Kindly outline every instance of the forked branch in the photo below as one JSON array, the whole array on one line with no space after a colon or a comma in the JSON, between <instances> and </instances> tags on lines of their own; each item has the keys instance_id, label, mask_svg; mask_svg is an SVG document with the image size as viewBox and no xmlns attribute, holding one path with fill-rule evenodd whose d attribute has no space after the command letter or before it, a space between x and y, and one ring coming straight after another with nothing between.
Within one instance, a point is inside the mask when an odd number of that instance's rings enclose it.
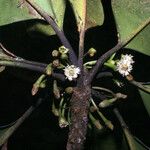
<instances>
[{"instance_id":1,"label":"forked branch","mask_svg":"<svg viewBox=\"0 0 150 150\"><path fill-rule=\"evenodd\" d=\"M29 4L43 17L51 26L57 35L64 46L69 49L69 57L72 64L77 65L77 58L73 49L71 45L66 37L64 33L58 26L52 17L38 6L38 5L34 3L30 0L24 0Z\"/></svg>"},{"instance_id":2,"label":"forked branch","mask_svg":"<svg viewBox=\"0 0 150 150\"><path fill-rule=\"evenodd\" d=\"M101 69L101 68L104 63L111 55L127 45L135 36L136 38L136 34L137 36L144 28L150 24L150 18L147 20L140 26L131 34L130 35L125 41L119 41L117 45L111 49L109 50L101 56L98 60L96 64L91 71L89 76L88 81L90 83L99 69Z\"/></svg>"}]
</instances>

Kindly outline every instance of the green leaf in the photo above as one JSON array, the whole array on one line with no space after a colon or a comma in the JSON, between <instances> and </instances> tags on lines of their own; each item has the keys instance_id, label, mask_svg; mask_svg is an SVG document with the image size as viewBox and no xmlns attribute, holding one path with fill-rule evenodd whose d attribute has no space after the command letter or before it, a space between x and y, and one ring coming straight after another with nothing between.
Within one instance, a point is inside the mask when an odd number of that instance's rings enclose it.
<instances>
[{"instance_id":1,"label":"green leaf","mask_svg":"<svg viewBox=\"0 0 150 150\"><path fill-rule=\"evenodd\" d=\"M0 11L1 9L0 18L0 26L6 25L8 24L15 23L20 21L24 21L34 19L43 20L43 18L27 3L23 1L25 0L0 0ZM63 25L64 14L66 5L65 0L34 0L34 2L38 5L52 17L56 22L61 29ZM54 34L54 33L53 29L49 26L40 22L39 22L31 29L36 29L44 31L46 33L47 31L49 35Z\"/></svg>"},{"instance_id":2,"label":"green leaf","mask_svg":"<svg viewBox=\"0 0 150 150\"><path fill-rule=\"evenodd\" d=\"M86 12L87 10L86 23L86 29L97 26L98 25L102 25L104 20L104 17L103 8L100 0L87 0L87 8ZM77 21L77 25L79 29L80 28L80 24L83 18L83 12L84 4L84 0L69 0L72 5L75 15Z\"/></svg>"},{"instance_id":3,"label":"green leaf","mask_svg":"<svg viewBox=\"0 0 150 150\"><path fill-rule=\"evenodd\" d=\"M124 41L139 28L142 24L148 20L150 20L150 1L148 0L138 0L140 1L134 0L127 0L123 1L119 0L112 0L112 6L114 15L116 22L117 28L121 41ZM149 51L150 43L148 39L150 39L150 26L147 26L144 30L133 39L126 47L137 51L143 53L147 55L150 55L150 49Z\"/></svg>"},{"instance_id":4,"label":"green leaf","mask_svg":"<svg viewBox=\"0 0 150 150\"><path fill-rule=\"evenodd\" d=\"M147 109L147 111L149 114L150 117L150 94L147 93L141 90L139 90L140 94L146 109ZM146 86L150 88L150 84L149 86Z\"/></svg>"}]
</instances>

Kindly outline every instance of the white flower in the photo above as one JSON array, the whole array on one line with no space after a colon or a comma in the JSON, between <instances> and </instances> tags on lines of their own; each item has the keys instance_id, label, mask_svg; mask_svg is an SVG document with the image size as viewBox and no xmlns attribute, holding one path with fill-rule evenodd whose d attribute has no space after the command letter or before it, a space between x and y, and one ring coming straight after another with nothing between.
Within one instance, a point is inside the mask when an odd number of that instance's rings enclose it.
<instances>
[{"instance_id":1,"label":"white flower","mask_svg":"<svg viewBox=\"0 0 150 150\"><path fill-rule=\"evenodd\" d=\"M69 78L67 79L71 81L79 76L77 75L80 74L80 68L73 65L68 66L70 65L66 66L64 70L64 75L65 73L66 78Z\"/></svg>"},{"instance_id":2,"label":"white flower","mask_svg":"<svg viewBox=\"0 0 150 150\"><path fill-rule=\"evenodd\" d=\"M134 64L133 57L132 55L125 54L127 55L122 55L122 56L121 60L117 62L116 70L122 75L125 76L129 75L129 74L133 68L132 67L133 62Z\"/></svg>"}]
</instances>

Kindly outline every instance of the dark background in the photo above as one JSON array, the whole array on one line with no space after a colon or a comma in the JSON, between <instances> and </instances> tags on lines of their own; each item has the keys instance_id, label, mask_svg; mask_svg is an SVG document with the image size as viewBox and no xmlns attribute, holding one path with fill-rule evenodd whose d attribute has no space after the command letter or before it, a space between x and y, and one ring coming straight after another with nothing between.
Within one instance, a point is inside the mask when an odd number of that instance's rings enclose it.
<instances>
[{"instance_id":1,"label":"dark background","mask_svg":"<svg viewBox=\"0 0 150 150\"><path fill-rule=\"evenodd\" d=\"M9 140L8 147L9 150L46 150L51 149L58 150L65 149L67 138L68 128L62 129L58 127L58 119L51 112L51 95L46 97L42 105L37 109L34 112L18 129ZM10 68L8 66L0 75L0 126L8 124L16 120L32 105L36 102L39 97L44 97L48 94L49 90L46 89L41 91L37 96L33 97L31 95L32 84L36 81L40 74L26 70ZM61 44L56 36L49 37L37 32L28 32L27 28L35 23L37 20L17 23L6 26L0 28L0 40L6 48L18 56L31 60L48 63L52 60L51 55L51 51L58 48ZM125 86L121 88L122 92L129 95L127 100L119 102L117 105L132 133L150 147L150 133L149 135L150 120L139 94L136 88L125 82ZM110 0L103 2L105 14L105 19L104 24L100 27L96 27L88 30L86 34L85 47L86 52L91 47L98 49L97 57L112 47L117 43L117 34L115 26L115 23L111 9ZM108 144L106 141L114 137L114 143L118 143L115 149L121 150L122 146L122 132L118 123L110 108L102 111L117 127L113 132L107 131L98 132L94 129L88 132L88 137L85 149L102 149L101 142ZM119 53L128 53L133 54L135 63L133 73L136 80L141 81L149 81L150 78L149 57L128 49L124 49ZM71 9L68 4L64 22L64 30L67 37L77 51L78 45L78 35L74 17ZM97 82L100 84L112 88L117 91L119 89L112 87L114 86L109 79L104 79ZM111 150L111 146L107 148Z\"/></svg>"}]
</instances>

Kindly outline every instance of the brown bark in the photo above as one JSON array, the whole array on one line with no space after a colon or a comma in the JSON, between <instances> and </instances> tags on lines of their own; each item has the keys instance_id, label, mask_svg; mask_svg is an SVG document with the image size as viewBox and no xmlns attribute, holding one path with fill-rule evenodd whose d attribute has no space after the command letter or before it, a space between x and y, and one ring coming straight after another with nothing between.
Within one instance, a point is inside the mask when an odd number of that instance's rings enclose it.
<instances>
[{"instance_id":1,"label":"brown bark","mask_svg":"<svg viewBox=\"0 0 150 150\"><path fill-rule=\"evenodd\" d=\"M71 124L69 133L68 137L67 150L82 150L83 148L84 142L86 138L87 127L88 119L88 117L89 101L91 94L91 90L89 86L84 86L86 87L80 88L78 87L74 89L74 94L73 92L72 98L70 102L71 106L70 105L71 113Z\"/></svg>"}]
</instances>

